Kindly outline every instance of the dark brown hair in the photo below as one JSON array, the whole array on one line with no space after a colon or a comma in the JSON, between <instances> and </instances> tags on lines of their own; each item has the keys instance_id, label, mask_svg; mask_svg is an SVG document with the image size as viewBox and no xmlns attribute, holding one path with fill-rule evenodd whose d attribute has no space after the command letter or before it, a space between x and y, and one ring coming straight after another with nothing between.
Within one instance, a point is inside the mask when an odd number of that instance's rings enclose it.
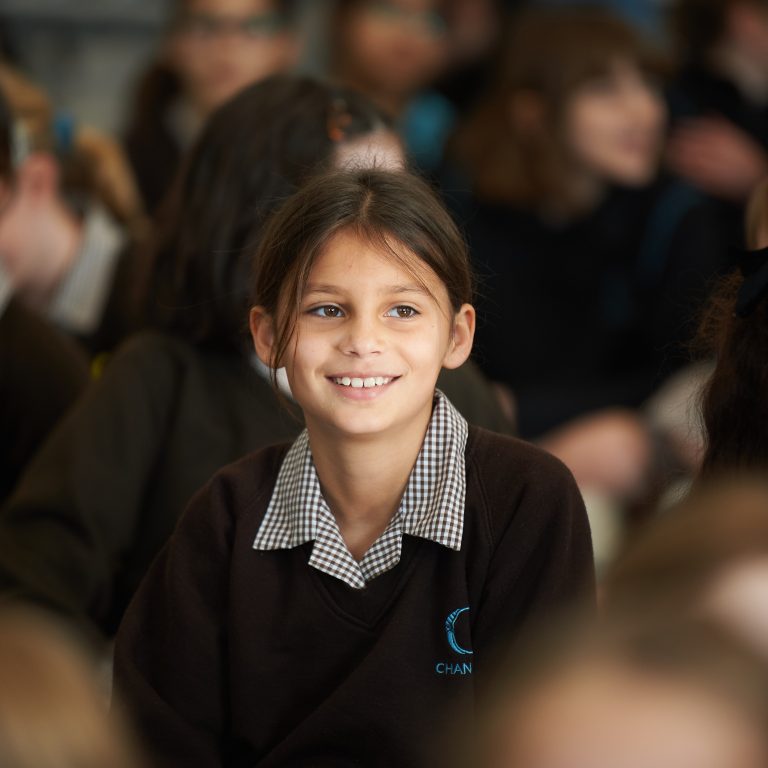
<instances>
[{"instance_id":1,"label":"dark brown hair","mask_svg":"<svg viewBox=\"0 0 768 768\"><path fill-rule=\"evenodd\" d=\"M713 293L700 326L698 337L699 346L715 358L715 368L704 389L701 401L701 411L706 433L706 448L702 466L703 476L730 470L768 470L768 296L762 296L746 317L738 316L735 311L738 293L744 279L738 270L723 279ZM760 184L753 194L749 207L748 246L754 249L765 244L758 241L761 232L768 229L768 199L765 186Z\"/></svg>"},{"instance_id":2,"label":"dark brown hair","mask_svg":"<svg viewBox=\"0 0 768 768\"><path fill-rule=\"evenodd\" d=\"M277 212L267 225L255 262L253 303L262 306L274 320L276 328L272 367L276 368L288 345L305 285L313 264L328 241L341 230L349 230L399 261L410 271L414 271L414 261L410 254L433 271L445 286L454 312L472 299L472 276L465 242L450 216L430 187L422 180L404 171L369 170L335 171L315 178L303 187ZM406 255L397 246L405 246Z\"/></svg>"},{"instance_id":3,"label":"dark brown hair","mask_svg":"<svg viewBox=\"0 0 768 768\"><path fill-rule=\"evenodd\" d=\"M471 178L477 195L485 200L536 207L545 201L567 201L570 194L563 169L567 162L564 128L564 114L570 98L579 87L592 80L609 74L617 60L634 61L643 71L658 72L660 64L630 27L607 12L597 9L561 9L532 10L512 19L494 82L475 112L458 131L451 147L451 153ZM519 97L532 99L540 110L539 118L531 123L513 118L513 105Z\"/></svg>"}]
</instances>

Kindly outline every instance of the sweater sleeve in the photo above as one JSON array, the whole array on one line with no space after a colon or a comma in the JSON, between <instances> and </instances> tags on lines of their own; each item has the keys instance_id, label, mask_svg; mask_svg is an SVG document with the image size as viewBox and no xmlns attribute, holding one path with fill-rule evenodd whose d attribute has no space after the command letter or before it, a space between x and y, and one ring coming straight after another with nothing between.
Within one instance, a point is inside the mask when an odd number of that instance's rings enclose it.
<instances>
[{"instance_id":1,"label":"sweater sleeve","mask_svg":"<svg viewBox=\"0 0 768 768\"><path fill-rule=\"evenodd\" d=\"M227 703L225 672L228 577L234 527L227 511L233 507L225 484L218 476L194 497L173 535L153 564L127 611L116 638L114 669L115 695L132 715L155 764L162 766L209 768L222 765Z\"/></svg>"},{"instance_id":2,"label":"sweater sleeve","mask_svg":"<svg viewBox=\"0 0 768 768\"><path fill-rule=\"evenodd\" d=\"M565 608L581 601L595 603L595 582L591 536L585 508L579 491L571 474L561 462L537 448L517 442L516 456L503 471L483 472L488 478L486 492L492 552L489 561L481 598L473 624L473 645L482 654L502 652L504 643L533 619L546 617L547 612Z\"/></svg>"},{"instance_id":3,"label":"sweater sleeve","mask_svg":"<svg viewBox=\"0 0 768 768\"><path fill-rule=\"evenodd\" d=\"M16 489L0 512L0 590L45 604L75 618L87 618L104 627L111 609L115 574L139 530L144 498L173 408L177 366L155 337L140 337L123 347L109 363L102 378L94 383L74 409L62 420L27 468Z\"/></svg>"}]
</instances>

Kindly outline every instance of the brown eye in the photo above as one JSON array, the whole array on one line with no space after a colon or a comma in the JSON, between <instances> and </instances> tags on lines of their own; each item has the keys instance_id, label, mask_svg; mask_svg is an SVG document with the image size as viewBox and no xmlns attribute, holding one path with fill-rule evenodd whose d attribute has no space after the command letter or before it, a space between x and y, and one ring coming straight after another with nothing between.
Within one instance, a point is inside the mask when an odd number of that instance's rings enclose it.
<instances>
[{"instance_id":1,"label":"brown eye","mask_svg":"<svg viewBox=\"0 0 768 768\"><path fill-rule=\"evenodd\" d=\"M409 319L417 315L418 313L414 308L406 305L400 305L392 308L387 314L388 316L403 319Z\"/></svg>"},{"instance_id":2,"label":"brown eye","mask_svg":"<svg viewBox=\"0 0 768 768\"><path fill-rule=\"evenodd\" d=\"M327 318L338 318L343 316L343 311L338 307L334 305L323 305L309 310L309 314Z\"/></svg>"}]
</instances>

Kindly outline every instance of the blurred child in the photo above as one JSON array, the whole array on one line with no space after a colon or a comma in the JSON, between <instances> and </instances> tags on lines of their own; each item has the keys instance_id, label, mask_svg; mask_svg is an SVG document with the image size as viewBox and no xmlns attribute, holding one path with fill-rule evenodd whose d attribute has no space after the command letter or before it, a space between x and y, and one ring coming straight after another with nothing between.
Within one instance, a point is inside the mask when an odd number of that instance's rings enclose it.
<instances>
[{"instance_id":1,"label":"blurred child","mask_svg":"<svg viewBox=\"0 0 768 768\"><path fill-rule=\"evenodd\" d=\"M665 378L687 360L682 347L691 334L690 319L723 258L721 244L694 192L671 180L657 177L666 113L656 85L658 63L626 25L601 10L555 9L526 14L513 21L503 62L489 96L455 138L455 158L472 183L472 196L463 214L472 252L480 273L485 322L478 327L478 359L488 375L514 391L522 436L536 439L566 462L583 488L623 499L634 497L646 484L653 446L637 409Z\"/></svg>"},{"instance_id":2,"label":"blurred child","mask_svg":"<svg viewBox=\"0 0 768 768\"><path fill-rule=\"evenodd\" d=\"M165 765L419 765L447 707L457 703L471 717L477 680L484 680L495 647L538 613L592 591L592 561L588 527L581 498L567 469L545 453L521 442L468 425L436 386L439 370L460 367L471 351L474 324L468 256L459 232L426 183L401 171L356 170L323 175L305 184L269 221L257 255L250 329L259 358L274 369L284 364L292 394L303 410L307 428L293 443L253 453L216 475L194 500L128 609L116 641L115 682L132 706L158 757Z\"/></svg>"},{"instance_id":3,"label":"blurred child","mask_svg":"<svg viewBox=\"0 0 768 768\"><path fill-rule=\"evenodd\" d=\"M153 214L168 191L183 154L193 143L208 116L240 90L271 75L291 68L297 56L297 43L293 24L294 0L174 0L163 47L157 61L149 69L139 84L127 127L126 146L147 210Z\"/></svg>"},{"instance_id":4,"label":"blurred child","mask_svg":"<svg viewBox=\"0 0 768 768\"><path fill-rule=\"evenodd\" d=\"M48 433L84 387L88 379L87 359L76 346L42 318L15 299L13 285L4 277L0 268L0 502L5 501L27 463ZM0 231L16 184L12 154L14 117L0 94ZM33 238L33 232L27 232L27 238Z\"/></svg>"},{"instance_id":5,"label":"blurred child","mask_svg":"<svg viewBox=\"0 0 768 768\"><path fill-rule=\"evenodd\" d=\"M673 37L679 60L679 70L669 92L674 124L668 155L672 168L698 188L722 201L717 210L729 226L734 245L741 244L741 227L744 205L755 184L768 172L768 5L762 0L676 0L670 7Z\"/></svg>"},{"instance_id":6,"label":"blurred child","mask_svg":"<svg viewBox=\"0 0 768 768\"><path fill-rule=\"evenodd\" d=\"M450 59L450 32L446 14L448 3L441 0L337 0L332 13L330 44L331 56L331 73L337 80L365 94L394 121L403 138L409 159L419 168L426 171L435 171L440 164L444 145L455 119L455 112L448 100L429 88L447 67Z\"/></svg>"},{"instance_id":7,"label":"blurred child","mask_svg":"<svg viewBox=\"0 0 768 768\"><path fill-rule=\"evenodd\" d=\"M480 721L480 735L469 750L463 765L481 768L720 768L758 768L768 761L768 695L768 669L765 663L729 635L710 626L671 620L659 623L636 617L632 623L609 623L590 629L568 626L553 629L499 677L496 696Z\"/></svg>"},{"instance_id":8,"label":"blurred child","mask_svg":"<svg viewBox=\"0 0 768 768\"><path fill-rule=\"evenodd\" d=\"M279 406L264 368L257 363L245 337L251 259L266 216L314 171L334 165L401 164L401 149L375 108L356 94L303 79L277 77L247 89L215 113L200 137L152 247L146 302L152 332L135 336L116 352L99 381L37 456L0 515L0 584L57 606L62 611L91 619L107 634L112 634L130 598L154 556L173 529L188 499L219 467L258 447L294 438L302 424ZM470 422L501 431L510 429L486 382L474 367L464 366L441 384Z\"/></svg>"}]
</instances>

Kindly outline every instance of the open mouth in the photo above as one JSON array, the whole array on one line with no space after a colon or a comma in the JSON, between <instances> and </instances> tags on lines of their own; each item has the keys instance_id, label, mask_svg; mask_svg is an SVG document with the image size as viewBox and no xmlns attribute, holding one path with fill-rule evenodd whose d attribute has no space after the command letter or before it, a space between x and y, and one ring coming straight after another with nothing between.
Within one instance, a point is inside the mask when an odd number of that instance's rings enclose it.
<instances>
[{"instance_id":1,"label":"open mouth","mask_svg":"<svg viewBox=\"0 0 768 768\"><path fill-rule=\"evenodd\" d=\"M338 385L355 389L370 389L385 386L400 377L386 377L382 376L368 377L354 377L344 376L342 377L330 377L333 382Z\"/></svg>"}]
</instances>

